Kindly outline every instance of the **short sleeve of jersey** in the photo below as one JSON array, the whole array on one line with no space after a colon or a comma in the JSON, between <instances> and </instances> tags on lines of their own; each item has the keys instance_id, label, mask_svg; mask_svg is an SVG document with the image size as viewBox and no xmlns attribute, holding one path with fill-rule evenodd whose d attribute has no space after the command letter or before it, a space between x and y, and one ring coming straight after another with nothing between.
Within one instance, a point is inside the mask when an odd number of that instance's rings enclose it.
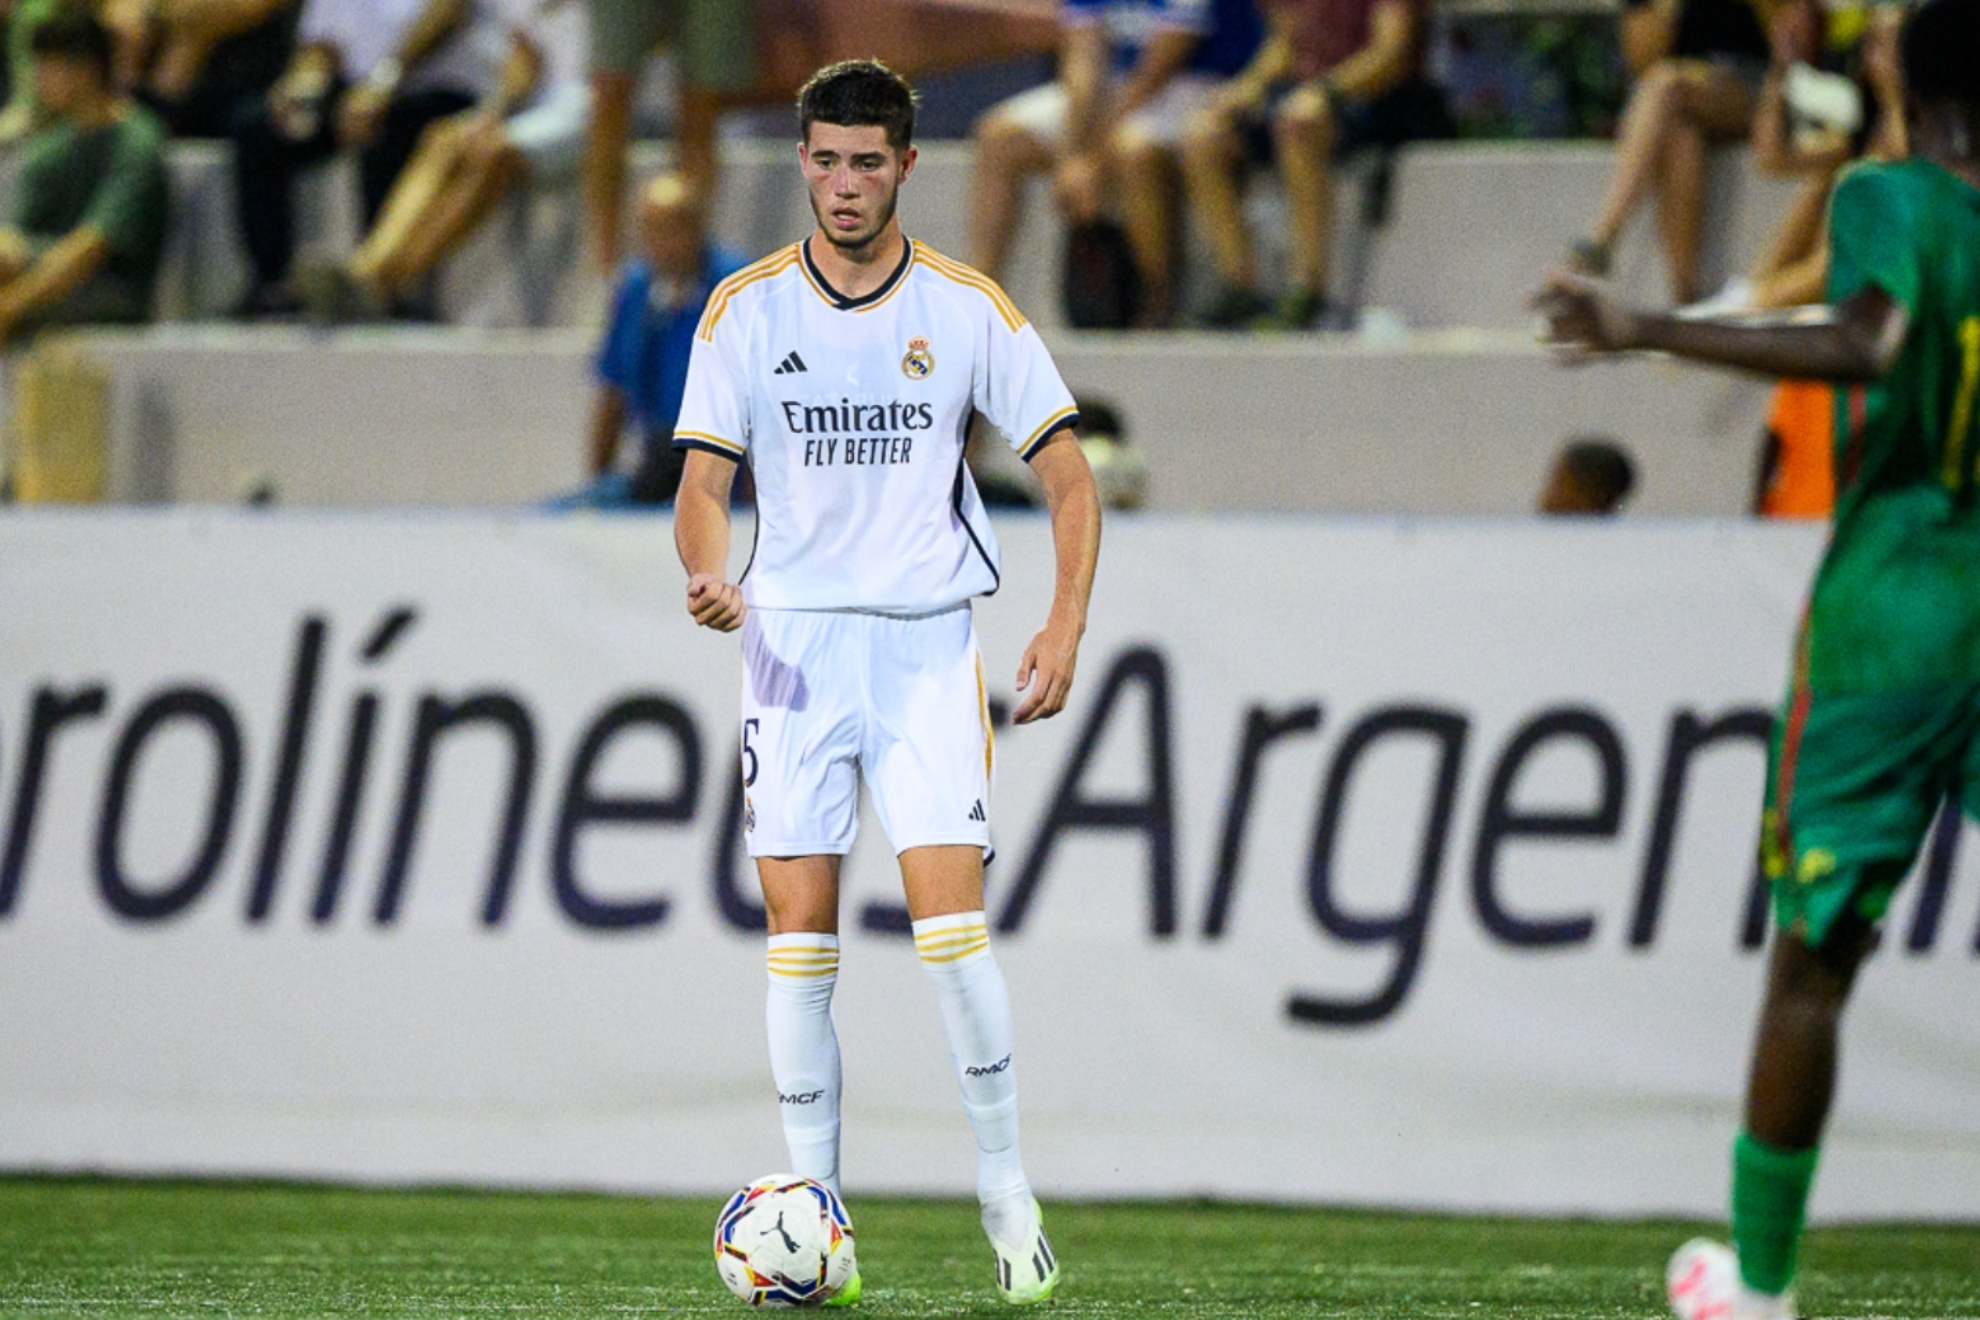
<instances>
[{"instance_id":1,"label":"short sleeve of jersey","mask_svg":"<svg viewBox=\"0 0 1980 1320\"><path fill-rule=\"evenodd\" d=\"M1079 422L1075 403L1036 329L1021 319L1014 331L1000 311L993 307L985 340L985 359L978 377L975 406L1005 437L1019 456L1028 462L1053 435Z\"/></svg>"},{"instance_id":2,"label":"short sleeve of jersey","mask_svg":"<svg viewBox=\"0 0 1980 1320\"><path fill-rule=\"evenodd\" d=\"M1866 165L1848 171L1837 186L1830 206L1831 254L1828 300L1836 304L1874 285L1911 312L1916 313L1921 291L1921 270L1915 201L1901 176L1889 167Z\"/></svg>"},{"instance_id":3,"label":"short sleeve of jersey","mask_svg":"<svg viewBox=\"0 0 1980 1320\"><path fill-rule=\"evenodd\" d=\"M741 344L744 316L734 307L694 336L684 394L671 443L678 449L701 449L739 462L748 451L751 429L749 411L751 385L744 366L746 357Z\"/></svg>"}]
</instances>

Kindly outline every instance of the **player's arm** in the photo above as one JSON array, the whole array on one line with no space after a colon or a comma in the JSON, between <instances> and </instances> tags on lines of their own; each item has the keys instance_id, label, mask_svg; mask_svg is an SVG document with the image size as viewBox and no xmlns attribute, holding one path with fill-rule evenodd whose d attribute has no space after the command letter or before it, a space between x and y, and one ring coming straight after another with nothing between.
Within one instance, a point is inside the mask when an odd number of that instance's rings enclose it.
<instances>
[{"instance_id":1,"label":"player's arm","mask_svg":"<svg viewBox=\"0 0 1980 1320\"><path fill-rule=\"evenodd\" d=\"M1601 354L1645 349L1772 376L1850 383L1877 380L1893 366L1903 347L1910 320L1903 304L1873 283L1834 306L1772 314L1691 319L1628 308L1613 298L1603 284L1564 272L1555 274L1536 304L1548 320L1546 342L1575 352Z\"/></svg>"},{"instance_id":2,"label":"player's arm","mask_svg":"<svg viewBox=\"0 0 1980 1320\"><path fill-rule=\"evenodd\" d=\"M722 632L733 631L742 621L744 610L740 588L726 581L730 536L729 500L737 463L696 448L686 452L684 472L675 502L675 533L678 552L688 575L686 607L696 623Z\"/></svg>"},{"instance_id":3,"label":"player's arm","mask_svg":"<svg viewBox=\"0 0 1980 1320\"><path fill-rule=\"evenodd\" d=\"M1042 483L1052 526L1056 563L1054 595L1048 620L1023 653L1017 676L1017 690L1027 694L1011 716L1018 725L1057 715L1064 707L1073 679L1079 643L1084 633L1100 543L1101 517L1097 488L1082 450L1069 427L1057 433L1030 457L1031 467Z\"/></svg>"}]
</instances>

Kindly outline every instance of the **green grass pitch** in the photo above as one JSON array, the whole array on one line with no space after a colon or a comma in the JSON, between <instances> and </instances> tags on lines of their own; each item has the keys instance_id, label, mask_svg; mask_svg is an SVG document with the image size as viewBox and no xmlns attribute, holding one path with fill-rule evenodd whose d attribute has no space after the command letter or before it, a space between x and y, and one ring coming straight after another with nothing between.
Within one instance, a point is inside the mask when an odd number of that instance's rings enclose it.
<instances>
[{"instance_id":1,"label":"green grass pitch","mask_svg":"<svg viewBox=\"0 0 1980 1320\"><path fill-rule=\"evenodd\" d=\"M720 1288L708 1251L718 1200L345 1189L285 1185L0 1178L0 1316L260 1317L741 1315L744 1309ZM1216 1317L1660 1317L1662 1261L1694 1224L1492 1219L1212 1204L1048 1203L1048 1222L1067 1273L1058 1298L1040 1314L1049 1318L1162 1314ZM1801 1291L1804 1314L1815 1316L1980 1316L1980 1227L1879 1226L1817 1231L1806 1246ZM1009 1315L991 1293L990 1260L968 1203L866 1197L852 1202L867 1297L854 1316Z\"/></svg>"}]
</instances>

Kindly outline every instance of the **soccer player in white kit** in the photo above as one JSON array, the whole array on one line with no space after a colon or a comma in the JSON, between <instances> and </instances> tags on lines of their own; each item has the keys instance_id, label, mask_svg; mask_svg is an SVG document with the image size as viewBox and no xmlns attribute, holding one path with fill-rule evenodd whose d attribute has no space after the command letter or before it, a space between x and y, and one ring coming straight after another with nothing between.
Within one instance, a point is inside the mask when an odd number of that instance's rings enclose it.
<instances>
[{"instance_id":1,"label":"soccer player in white kit","mask_svg":"<svg viewBox=\"0 0 1980 1320\"><path fill-rule=\"evenodd\" d=\"M742 745L746 843L757 864L769 919L767 1034L793 1170L838 1189L840 1058L830 1007L838 966L838 874L855 832L861 779L899 860L918 953L937 985L944 1028L979 1151L978 1193L1001 1296L1020 1305L1048 1298L1060 1274L1019 1157L1011 1017L1005 985L991 953L982 897L994 750L970 600L999 584L998 546L962 455L971 418L980 412L1030 464L1045 488L1058 564L1050 615L1019 661L1016 724L1053 716L1065 706L1099 551L1100 511L1092 476L1074 436L1075 405L1037 334L992 280L903 236L894 211L915 164L913 91L883 64L855 60L821 69L800 94L800 159L817 225L809 237L742 270L714 289L698 330L674 443L688 451L674 522L692 618L711 629L743 631ZM739 462L749 462L757 493L757 543L739 584L727 581L730 486Z\"/></svg>"}]
</instances>

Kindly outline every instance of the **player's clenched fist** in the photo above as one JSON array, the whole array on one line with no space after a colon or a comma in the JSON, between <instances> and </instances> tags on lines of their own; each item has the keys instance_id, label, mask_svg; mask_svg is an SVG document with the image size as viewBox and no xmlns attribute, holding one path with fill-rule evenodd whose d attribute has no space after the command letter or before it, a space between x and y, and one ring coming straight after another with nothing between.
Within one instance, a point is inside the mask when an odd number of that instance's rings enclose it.
<instances>
[{"instance_id":1,"label":"player's clenched fist","mask_svg":"<svg viewBox=\"0 0 1980 1320\"><path fill-rule=\"evenodd\" d=\"M1014 724L1024 724L1056 715L1064 708L1073 680L1079 638L1078 631L1048 623L1027 648L1020 662L1016 685L1019 692L1029 692L1011 716Z\"/></svg>"},{"instance_id":2,"label":"player's clenched fist","mask_svg":"<svg viewBox=\"0 0 1980 1320\"><path fill-rule=\"evenodd\" d=\"M690 577L687 590L687 608L698 625L724 632L733 631L742 621L745 611L740 588L708 573L698 573Z\"/></svg>"}]
</instances>

